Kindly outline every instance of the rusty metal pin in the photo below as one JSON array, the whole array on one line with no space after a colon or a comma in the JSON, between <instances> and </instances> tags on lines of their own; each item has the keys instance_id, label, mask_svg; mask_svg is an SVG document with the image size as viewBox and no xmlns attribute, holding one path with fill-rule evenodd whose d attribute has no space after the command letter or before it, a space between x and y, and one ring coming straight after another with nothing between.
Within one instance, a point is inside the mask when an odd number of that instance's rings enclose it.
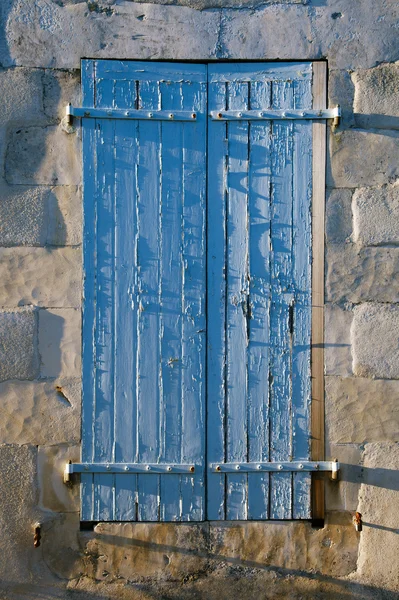
<instances>
[{"instance_id":1,"label":"rusty metal pin","mask_svg":"<svg viewBox=\"0 0 399 600\"><path fill-rule=\"evenodd\" d=\"M35 548L39 547L40 546L41 538L41 523L35 523L34 528L34 533L33 544Z\"/></svg>"},{"instance_id":2,"label":"rusty metal pin","mask_svg":"<svg viewBox=\"0 0 399 600\"><path fill-rule=\"evenodd\" d=\"M194 472L195 471L195 467L194 466L190 466L190 470L189 468L190 472Z\"/></svg>"}]
</instances>

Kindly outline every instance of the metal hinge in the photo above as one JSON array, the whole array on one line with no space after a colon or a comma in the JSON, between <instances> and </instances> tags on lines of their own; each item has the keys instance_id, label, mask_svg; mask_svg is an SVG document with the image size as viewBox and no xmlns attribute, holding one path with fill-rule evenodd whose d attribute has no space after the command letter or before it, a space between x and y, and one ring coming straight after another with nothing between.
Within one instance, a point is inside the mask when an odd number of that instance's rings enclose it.
<instances>
[{"instance_id":1,"label":"metal hinge","mask_svg":"<svg viewBox=\"0 0 399 600\"><path fill-rule=\"evenodd\" d=\"M67 125L72 126L74 117L83 118L117 119L132 120L188 121L192 122L198 120L198 113L192 111L178 110L159 110L125 109L111 109L87 107L75 107L68 103L66 110Z\"/></svg>"},{"instance_id":2,"label":"metal hinge","mask_svg":"<svg viewBox=\"0 0 399 600\"><path fill-rule=\"evenodd\" d=\"M331 461L292 461L270 462L251 462L241 463L237 462L225 463L212 463L209 465L211 473L235 473L239 472L244 473L267 472L314 472L327 471L331 472L332 479L337 479L340 465L337 460Z\"/></svg>"},{"instance_id":3,"label":"metal hinge","mask_svg":"<svg viewBox=\"0 0 399 600\"><path fill-rule=\"evenodd\" d=\"M212 120L222 121L225 120L231 121L244 120L253 120L257 121L268 120L306 120L329 119L334 119L334 125L338 125L337 121L341 115L341 110L339 104L336 107L328 109L281 109L277 110L273 109L255 110L212 110L209 114Z\"/></svg>"},{"instance_id":4,"label":"metal hinge","mask_svg":"<svg viewBox=\"0 0 399 600\"><path fill-rule=\"evenodd\" d=\"M64 483L70 483L72 474L82 473L91 474L95 473L110 474L186 474L195 473L195 465L189 464L168 464L146 463L141 464L133 463L66 463L64 470Z\"/></svg>"}]
</instances>

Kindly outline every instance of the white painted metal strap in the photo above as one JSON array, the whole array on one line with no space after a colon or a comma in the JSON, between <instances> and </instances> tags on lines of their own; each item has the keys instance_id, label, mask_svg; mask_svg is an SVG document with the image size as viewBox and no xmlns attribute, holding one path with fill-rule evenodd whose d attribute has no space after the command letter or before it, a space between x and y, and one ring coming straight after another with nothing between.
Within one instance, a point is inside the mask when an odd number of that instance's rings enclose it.
<instances>
[{"instance_id":1,"label":"white painted metal strap","mask_svg":"<svg viewBox=\"0 0 399 600\"><path fill-rule=\"evenodd\" d=\"M303 472L307 471L311 472L328 471L335 473L339 471L340 466L338 461L285 461L283 462L254 462L240 463L236 462L228 463L211 463L209 466L211 472L216 473L227 473L240 472L244 473L265 472Z\"/></svg>"},{"instance_id":2,"label":"white painted metal strap","mask_svg":"<svg viewBox=\"0 0 399 600\"><path fill-rule=\"evenodd\" d=\"M340 117L341 113L340 106L334 108L326 109L293 109L275 110L271 109L259 110L244 110L240 111L236 110L214 110L209 113L212 120L227 120L231 121L244 120L254 120L258 121L267 120L304 120L327 119L334 119Z\"/></svg>"},{"instance_id":3,"label":"white painted metal strap","mask_svg":"<svg viewBox=\"0 0 399 600\"><path fill-rule=\"evenodd\" d=\"M194 121L198 120L198 115L196 112L180 110L153 110L131 109L127 110L81 107L75 107L69 104L66 108L66 113L67 117L114 119L137 120L156 120L169 121L173 120L178 121Z\"/></svg>"},{"instance_id":4,"label":"white painted metal strap","mask_svg":"<svg viewBox=\"0 0 399 600\"><path fill-rule=\"evenodd\" d=\"M130 473L134 474L135 473L143 474L147 473L160 474L185 474L195 472L195 466L191 464L164 464L144 463L140 464L134 463L68 463L65 467L65 474L70 475L76 473L108 473L113 474Z\"/></svg>"}]
</instances>

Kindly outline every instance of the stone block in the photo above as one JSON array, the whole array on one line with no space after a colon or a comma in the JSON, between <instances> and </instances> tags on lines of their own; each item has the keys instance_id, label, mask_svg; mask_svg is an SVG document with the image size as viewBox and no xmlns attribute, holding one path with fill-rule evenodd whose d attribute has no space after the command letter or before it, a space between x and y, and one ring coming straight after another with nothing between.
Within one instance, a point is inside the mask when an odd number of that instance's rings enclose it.
<instances>
[{"instance_id":1,"label":"stone block","mask_svg":"<svg viewBox=\"0 0 399 600\"><path fill-rule=\"evenodd\" d=\"M399 185L390 185L379 188L362 188L355 191L353 199L354 237L355 241L363 246L373 246L387 244L399 244Z\"/></svg>"},{"instance_id":2,"label":"stone block","mask_svg":"<svg viewBox=\"0 0 399 600\"><path fill-rule=\"evenodd\" d=\"M41 520L41 512L36 508L37 500L36 471L36 448L31 446L0 445L0 470L1 494L0 527L2 534L3 553L0 562L0 581L21 583L25 581L32 581L33 574L32 572L37 551L33 546L33 526L35 522Z\"/></svg>"},{"instance_id":3,"label":"stone block","mask_svg":"<svg viewBox=\"0 0 399 600\"><path fill-rule=\"evenodd\" d=\"M359 248L354 244L331 244L327 247L326 258L327 267L326 284L326 301L336 303L350 302L354 303L367 302L399 302L399 286L397 285L399 269L399 248L370 247L364 248Z\"/></svg>"},{"instance_id":4,"label":"stone block","mask_svg":"<svg viewBox=\"0 0 399 600\"><path fill-rule=\"evenodd\" d=\"M307 8L303 6L293 5L282 6L277 4L273 4L256 11L223 11L220 24L220 36L217 49L219 58L236 57L240 59L291 59L297 57L303 60L314 56L314 47L312 43L311 25L307 12Z\"/></svg>"},{"instance_id":5,"label":"stone block","mask_svg":"<svg viewBox=\"0 0 399 600\"><path fill-rule=\"evenodd\" d=\"M336 444L376 442L381 441L399 441L399 381L394 381L379 379L374 380L358 377L326 377L325 388L326 435L330 443Z\"/></svg>"},{"instance_id":6,"label":"stone block","mask_svg":"<svg viewBox=\"0 0 399 600\"><path fill-rule=\"evenodd\" d=\"M12 129L9 136L5 166L6 181L10 184L35 185L80 185L81 179L80 138L76 135L67 135L60 126L52 126L43 127L26 127L18 129Z\"/></svg>"},{"instance_id":7,"label":"stone block","mask_svg":"<svg viewBox=\"0 0 399 600\"><path fill-rule=\"evenodd\" d=\"M44 113L52 120L61 120L65 115L66 104L70 103L74 106L81 106L81 95L80 74L80 70L66 70L46 69L44 77Z\"/></svg>"},{"instance_id":8,"label":"stone block","mask_svg":"<svg viewBox=\"0 0 399 600\"><path fill-rule=\"evenodd\" d=\"M346 376L352 374L352 365L351 344L350 331L353 315L352 311L343 309L336 305L327 304L325 307L325 373L328 375L341 375Z\"/></svg>"},{"instance_id":9,"label":"stone block","mask_svg":"<svg viewBox=\"0 0 399 600\"><path fill-rule=\"evenodd\" d=\"M141 4L126 1L105 5L99 2L70 4L40 0L28 4L23 0L16 0L8 9L6 31L7 55L3 57L3 64L65 69L79 69L81 57L103 58L168 59L207 59L215 56L218 36L219 15L213 11L197 11L181 6L162 6L149 3Z\"/></svg>"},{"instance_id":10,"label":"stone block","mask_svg":"<svg viewBox=\"0 0 399 600\"><path fill-rule=\"evenodd\" d=\"M398 480L399 458L399 443L374 443L365 445L364 460L364 482L360 489L358 510L362 515L363 529L360 539L357 577L361 581L386 590L399 591L399 572L397 567L398 549L398 518L399 492Z\"/></svg>"},{"instance_id":11,"label":"stone block","mask_svg":"<svg viewBox=\"0 0 399 600\"><path fill-rule=\"evenodd\" d=\"M80 377L81 371L81 319L80 310L74 309L39 310L39 352L41 361L40 374L42 378L71 377Z\"/></svg>"},{"instance_id":12,"label":"stone block","mask_svg":"<svg viewBox=\"0 0 399 600\"><path fill-rule=\"evenodd\" d=\"M19 306L31 304L42 307L76 307L80 306L81 288L81 248L0 248L0 305L7 306Z\"/></svg>"},{"instance_id":13,"label":"stone block","mask_svg":"<svg viewBox=\"0 0 399 600\"><path fill-rule=\"evenodd\" d=\"M59 580L64 580L61 591L58 584L57 590L51 590L50 595L46 596L49 592L45 590L38 590L38 597L42 593L43 600L51 597L63 600L76 596L74 592L69 592L65 590L66 584L65 580L68 579L74 586L87 568L85 564L86 559L79 544L79 513L53 513L47 518L43 528L43 538L45 535L45 542L42 547L43 560L53 575ZM75 600L88 600L87 596L81 596L78 594ZM80 486L76 486L77 491Z\"/></svg>"},{"instance_id":14,"label":"stone block","mask_svg":"<svg viewBox=\"0 0 399 600\"><path fill-rule=\"evenodd\" d=\"M352 198L352 191L348 189L337 189L327 190L326 197L326 215L325 213L326 222L325 226L326 230L326 240L327 244L334 243L343 243L350 240L352 233L352 210L351 206Z\"/></svg>"},{"instance_id":15,"label":"stone block","mask_svg":"<svg viewBox=\"0 0 399 600\"><path fill-rule=\"evenodd\" d=\"M383 64L371 69L357 71L352 74L352 78L355 87L354 104L355 121L358 127L365 128L399 129L399 98L398 94L399 84L399 62L392 64Z\"/></svg>"},{"instance_id":16,"label":"stone block","mask_svg":"<svg viewBox=\"0 0 399 600\"><path fill-rule=\"evenodd\" d=\"M329 135L330 142L327 169L327 186L333 188L351 188L367 186L379 186L396 180L399 176L399 163L397 159L399 151L399 132L375 131L371 132L357 129L350 129Z\"/></svg>"},{"instance_id":17,"label":"stone block","mask_svg":"<svg viewBox=\"0 0 399 600\"><path fill-rule=\"evenodd\" d=\"M368 377L386 379L399 379L399 305L365 304L355 308L352 328L353 362L354 373L360 377Z\"/></svg>"},{"instance_id":18,"label":"stone block","mask_svg":"<svg viewBox=\"0 0 399 600\"><path fill-rule=\"evenodd\" d=\"M340 128L346 129L355 125L353 110L354 92L354 86L349 70L337 70L329 69L328 74L328 106L333 107L340 104L341 112Z\"/></svg>"},{"instance_id":19,"label":"stone block","mask_svg":"<svg viewBox=\"0 0 399 600\"><path fill-rule=\"evenodd\" d=\"M1 415L0 428L0 439L2 443L13 444L53 445L66 442L75 443L79 442L81 435L80 415L81 411L81 402L80 379L69 378L43 382L9 381L0 384L0 411Z\"/></svg>"},{"instance_id":20,"label":"stone block","mask_svg":"<svg viewBox=\"0 0 399 600\"><path fill-rule=\"evenodd\" d=\"M44 113L43 106L43 71L37 69L18 68L0 69L0 85L2 101L0 107L0 127L8 123L33 124L45 123L49 121Z\"/></svg>"},{"instance_id":21,"label":"stone block","mask_svg":"<svg viewBox=\"0 0 399 600\"><path fill-rule=\"evenodd\" d=\"M37 377L39 373L39 364L37 350L37 316L35 312L32 308L26 308L24 309L4 310L0 311L0 381L12 379L33 379Z\"/></svg>"},{"instance_id":22,"label":"stone block","mask_svg":"<svg viewBox=\"0 0 399 600\"><path fill-rule=\"evenodd\" d=\"M0 246L4 247L17 246L54 246L77 245L82 242L82 209L81 188L76 186L60 186L51 188L47 186L22 186L8 185L3 182L0 186Z\"/></svg>"},{"instance_id":23,"label":"stone block","mask_svg":"<svg viewBox=\"0 0 399 600\"><path fill-rule=\"evenodd\" d=\"M326 460L337 459L340 463L339 479L333 482L328 475L325 478L325 503L327 511L349 511L353 513L357 509L360 486L363 480L363 469L362 465L363 453L363 447L355 444L337 444L331 443L329 439L327 445ZM329 400L326 397L326 404Z\"/></svg>"},{"instance_id":24,"label":"stone block","mask_svg":"<svg viewBox=\"0 0 399 600\"><path fill-rule=\"evenodd\" d=\"M43 446L39 446L38 451L38 465L39 507L44 510L49 510L62 513L75 512L79 512L80 489L80 485L66 485L63 481L63 475L65 464L70 460L73 462L79 462L80 458L80 446L68 445Z\"/></svg>"}]
</instances>

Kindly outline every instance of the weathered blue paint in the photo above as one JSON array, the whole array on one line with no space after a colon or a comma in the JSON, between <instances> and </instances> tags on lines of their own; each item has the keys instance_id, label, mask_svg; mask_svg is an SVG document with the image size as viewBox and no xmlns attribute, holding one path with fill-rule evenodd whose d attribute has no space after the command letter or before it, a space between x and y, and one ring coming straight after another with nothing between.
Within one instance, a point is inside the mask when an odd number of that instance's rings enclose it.
<instances>
[{"instance_id":1,"label":"weathered blue paint","mask_svg":"<svg viewBox=\"0 0 399 600\"><path fill-rule=\"evenodd\" d=\"M309 457L310 345L310 259L311 123L298 124L294 121L255 122L220 122L209 120L208 257L208 452L207 461L211 463L256 460L283 461ZM278 473L264 474L236 474L209 473L208 478L208 519L285 519L310 517L309 474ZM311 108L311 64L268 65L243 64L209 66L209 111L258 109Z\"/></svg>"},{"instance_id":2,"label":"weathered blue paint","mask_svg":"<svg viewBox=\"0 0 399 600\"><path fill-rule=\"evenodd\" d=\"M197 465L193 475L123 474L82 475L82 520L204 520L204 481L205 459L204 436L204 401L205 347L202 341L206 327L203 300L205 296L205 243L206 67L167 66L105 61L83 61L85 105L101 108L141 108L149 110L183 108L199 114L195 122L120 121L109 119L84 120L85 250L83 459L99 462L178 463L185 461Z\"/></svg>"},{"instance_id":3,"label":"weathered blue paint","mask_svg":"<svg viewBox=\"0 0 399 600\"><path fill-rule=\"evenodd\" d=\"M310 518L310 475L306 473L217 473L204 470L209 463L309 460L311 284L310 280L311 123L294 121L220 122L205 118L208 110L311 109L311 64L213 65L209 67L207 108L207 71L205 66L115 61L83 61L84 106L110 109L187 110L198 114L194 122L145 120L83 119L84 189L83 442L82 460L89 462L196 464L195 474L82 474L82 520L172 521ZM205 481L207 496L207 515L205 511ZM208 193L206 220L206 181Z\"/></svg>"}]
</instances>

